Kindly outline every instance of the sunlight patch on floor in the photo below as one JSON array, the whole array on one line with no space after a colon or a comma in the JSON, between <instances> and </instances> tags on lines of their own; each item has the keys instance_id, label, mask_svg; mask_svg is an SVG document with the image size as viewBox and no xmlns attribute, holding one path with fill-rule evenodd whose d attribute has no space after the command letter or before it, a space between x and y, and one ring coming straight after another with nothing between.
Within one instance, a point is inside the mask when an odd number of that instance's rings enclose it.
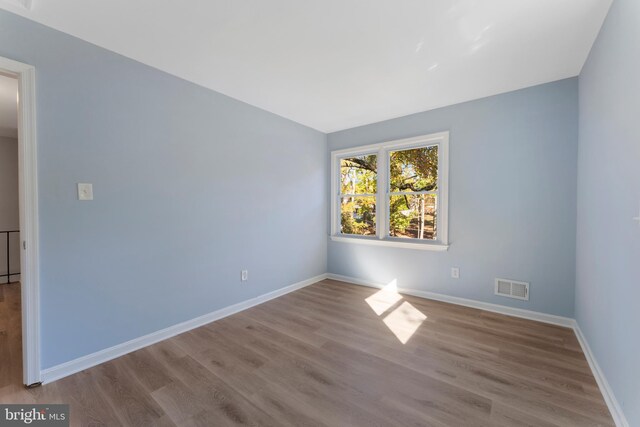
<instances>
[{"instance_id":1,"label":"sunlight patch on floor","mask_svg":"<svg viewBox=\"0 0 640 427\"><path fill-rule=\"evenodd\" d=\"M397 287L396 280L394 280L379 291L367 298L365 300L375 313L379 316L388 310L399 301L403 298L397 291Z\"/></svg>"},{"instance_id":2,"label":"sunlight patch on floor","mask_svg":"<svg viewBox=\"0 0 640 427\"><path fill-rule=\"evenodd\" d=\"M406 344L427 317L421 312L408 302L404 301L400 306L395 309L384 318L383 321L386 325L394 334L402 344Z\"/></svg>"},{"instance_id":3,"label":"sunlight patch on floor","mask_svg":"<svg viewBox=\"0 0 640 427\"><path fill-rule=\"evenodd\" d=\"M377 315L383 317L383 321L386 325L402 344L406 344L420 326L428 317L407 301L403 301L403 296L397 292L397 280L395 279L379 291L365 299L366 302ZM399 304L400 300L403 303Z\"/></svg>"}]
</instances>

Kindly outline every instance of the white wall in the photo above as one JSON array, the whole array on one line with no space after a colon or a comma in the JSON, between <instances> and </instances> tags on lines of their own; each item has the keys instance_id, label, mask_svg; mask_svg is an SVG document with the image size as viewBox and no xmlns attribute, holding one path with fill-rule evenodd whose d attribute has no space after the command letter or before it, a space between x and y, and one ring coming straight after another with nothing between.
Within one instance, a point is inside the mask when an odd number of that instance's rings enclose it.
<instances>
[{"instance_id":1,"label":"white wall","mask_svg":"<svg viewBox=\"0 0 640 427\"><path fill-rule=\"evenodd\" d=\"M640 350L640 311L637 306L640 295L640 226L632 218L638 216L640 197L640 57L637 50L640 43L640 2L636 0L615 0L580 76L580 98L578 176L576 318L631 427L640 425L640 366L637 361Z\"/></svg>"},{"instance_id":2,"label":"white wall","mask_svg":"<svg viewBox=\"0 0 640 427\"><path fill-rule=\"evenodd\" d=\"M41 334L41 360L43 370L85 356L276 290L326 272L326 135L268 112L261 110L12 14L0 11L0 55L35 66L37 77L38 183ZM77 201L77 182L93 183L94 201ZM240 271L249 269L249 281L240 282Z\"/></svg>"},{"instance_id":3,"label":"white wall","mask_svg":"<svg viewBox=\"0 0 640 427\"><path fill-rule=\"evenodd\" d=\"M18 144L16 139L12 138L0 137L0 231L9 230L19 230L18 174ZM10 240L11 266L11 272L19 271L19 236L13 233ZM0 274L6 274L6 242L4 233L0 233ZM7 278L1 277L0 283L5 283ZM19 276L14 276L11 280L18 280Z\"/></svg>"},{"instance_id":4,"label":"white wall","mask_svg":"<svg viewBox=\"0 0 640 427\"><path fill-rule=\"evenodd\" d=\"M445 253L398 248L384 248L338 242L329 242L328 272L384 283L397 280L397 286L569 317L573 317L575 270L575 237L578 95L578 80L573 78L334 133L328 135L328 151L450 130L449 234L450 248ZM494 280L497 276L531 282L530 301L521 301L494 295ZM460 279L451 279L450 267L460 267Z\"/></svg>"}]
</instances>

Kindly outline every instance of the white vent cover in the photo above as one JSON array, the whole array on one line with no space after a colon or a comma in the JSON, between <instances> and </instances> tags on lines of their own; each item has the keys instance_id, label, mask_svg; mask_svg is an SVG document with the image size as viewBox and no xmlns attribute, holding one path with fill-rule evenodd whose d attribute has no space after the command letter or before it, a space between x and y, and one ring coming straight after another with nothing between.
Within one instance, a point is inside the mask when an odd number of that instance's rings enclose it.
<instances>
[{"instance_id":1,"label":"white vent cover","mask_svg":"<svg viewBox=\"0 0 640 427\"><path fill-rule=\"evenodd\" d=\"M507 279L503 279L495 278L495 294L497 295L523 300L529 300L529 283L516 281Z\"/></svg>"}]
</instances>

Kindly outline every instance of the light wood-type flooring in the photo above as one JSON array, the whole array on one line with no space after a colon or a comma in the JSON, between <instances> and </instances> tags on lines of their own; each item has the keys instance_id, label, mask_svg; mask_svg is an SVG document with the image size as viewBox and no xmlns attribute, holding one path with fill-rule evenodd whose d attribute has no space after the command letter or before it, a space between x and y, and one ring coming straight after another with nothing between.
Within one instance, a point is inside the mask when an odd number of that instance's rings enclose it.
<instances>
[{"instance_id":1,"label":"light wood-type flooring","mask_svg":"<svg viewBox=\"0 0 640 427\"><path fill-rule=\"evenodd\" d=\"M328 280L323 281L279 298L39 388L28 390L21 386L19 285L0 285L0 403L70 403L72 425L183 426L447 426L610 426L614 425L574 333L570 329L419 298Z\"/></svg>"}]
</instances>

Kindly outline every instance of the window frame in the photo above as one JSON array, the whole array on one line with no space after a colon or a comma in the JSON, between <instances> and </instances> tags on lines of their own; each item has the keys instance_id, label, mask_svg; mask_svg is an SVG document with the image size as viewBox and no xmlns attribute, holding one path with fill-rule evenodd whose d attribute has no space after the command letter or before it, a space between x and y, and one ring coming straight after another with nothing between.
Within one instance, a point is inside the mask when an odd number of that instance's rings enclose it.
<instances>
[{"instance_id":1,"label":"window frame","mask_svg":"<svg viewBox=\"0 0 640 427\"><path fill-rule=\"evenodd\" d=\"M448 234L448 211L449 151L449 131L361 146L347 149L331 151L331 241L426 250L446 251L449 245ZM395 192L391 194L389 157L391 152L412 149L438 145L438 180L437 191L429 193L435 193L437 197L436 218L437 240L409 239L389 236L390 217L389 212L389 199ZM376 236L345 235L340 233L340 199L345 196L340 193L340 161L345 158L375 154L377 158L376 229Z\"/></svg>"}]
</instances>

